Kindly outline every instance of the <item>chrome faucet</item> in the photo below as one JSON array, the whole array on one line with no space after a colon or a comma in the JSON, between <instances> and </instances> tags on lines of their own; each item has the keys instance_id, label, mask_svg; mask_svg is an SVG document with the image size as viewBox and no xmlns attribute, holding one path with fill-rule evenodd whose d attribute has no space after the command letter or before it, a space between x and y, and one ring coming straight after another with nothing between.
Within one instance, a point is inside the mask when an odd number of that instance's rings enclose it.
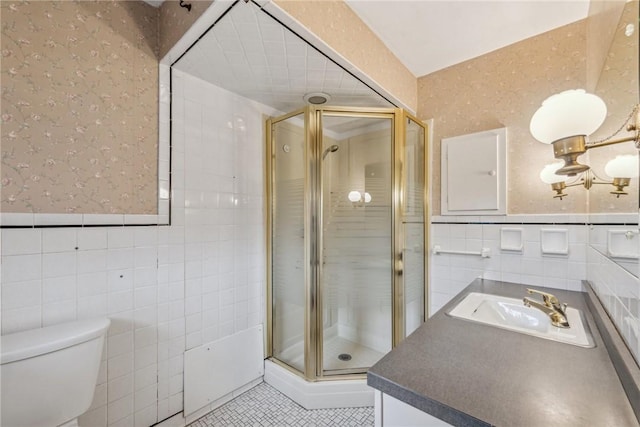
<instances>
[{"instance_id":1,"label":"chrome faucet","mask_svg":"<svg viewBox=\"0 0 640 427\"><path fill-rule=\"evenodd\" d=\"M564 328L569 328L570 326L566 316L567 303L561 304L559 301L554 295L532 289L527 289L528 294L538 294L542 296L543 302L541 303L528 297L523 298L524 306L531 307L538 309L546 314L550 317L553 326Z\"/></svg>"}]
</instances>

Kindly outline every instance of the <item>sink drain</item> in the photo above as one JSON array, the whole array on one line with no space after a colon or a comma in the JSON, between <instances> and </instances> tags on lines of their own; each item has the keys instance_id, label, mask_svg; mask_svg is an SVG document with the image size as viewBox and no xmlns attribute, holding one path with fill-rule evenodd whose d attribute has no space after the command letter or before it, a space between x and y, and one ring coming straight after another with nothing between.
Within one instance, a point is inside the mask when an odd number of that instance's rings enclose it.
<instances>
[{"instance_id":1,"label":"sink drain","mask_svg":"<svg viewBox=\"0 0 640 427\"><path fill-rule=\"evenodd\" d=\"M350 354L344 353L339 355L338 354L338 359L342 361L348 361L352 359L352 356Z\"/></svg>"}]
</instances>

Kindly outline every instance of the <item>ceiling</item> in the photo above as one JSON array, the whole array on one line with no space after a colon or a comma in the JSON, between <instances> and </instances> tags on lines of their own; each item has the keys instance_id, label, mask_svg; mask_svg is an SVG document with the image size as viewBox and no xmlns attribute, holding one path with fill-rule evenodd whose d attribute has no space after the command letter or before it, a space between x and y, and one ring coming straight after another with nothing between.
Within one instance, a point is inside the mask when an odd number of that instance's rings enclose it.
<instances>
[{"instance_id":1,"label":"ceiling","mask_svg":"<svg viewBox=\"0 0 640 427\"><path fill-rule=\"evenodd\" d=\"M283 112L289 112L305 106L303 98L306 93L323 92L331 95L330 105L378 107L392 107L391 103L264 12L254 2L237 2L184 56L175 63L174 67L218 86ZM345 0L415 75L420 76L488 52L561 25L586 17L588 10L588 0L503 0L499 1L461 0L434 1L430 0Z\"/></svg>"},{"instance_id":2,"label":"ceiling","mask_svg":"<svg viewBox=\"0 0 640 427\"><path fill-rule=\"evenodd\" d=\"M484 54L536 35L587 17L590 0L499 0L495 1L477 0L344 0L414 75L419 77Z\"/></svg>"},{"instance_id":3,"label":"ceiling","mask_svg":"<svg viewBox=\"0 0 640 427\"><path fill-rule=\"evenodd\" d=\"M265 13L252 3L239 2L215 25L178 61L174 64L175 68L218 86L283 112L293 111L304 106L303 95L320 91L331 95L330 105L347 106L388 107L393 106L378 94Z\"/></svg>"}]
</instances>

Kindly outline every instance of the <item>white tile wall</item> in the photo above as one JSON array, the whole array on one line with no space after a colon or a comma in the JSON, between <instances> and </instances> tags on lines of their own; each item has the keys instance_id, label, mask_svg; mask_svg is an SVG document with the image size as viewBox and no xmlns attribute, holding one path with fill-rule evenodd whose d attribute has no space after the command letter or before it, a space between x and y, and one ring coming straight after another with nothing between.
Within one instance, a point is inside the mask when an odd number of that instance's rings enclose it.
<instances>
[{"instance_id":1,"label":"white tile wall","mask_svg":"<svg viewBox=\"0 0 640 427\"><path fill-rule=\"evenodd\" d=\"M586 256L587 230L585 225L566 225L556 226L549 224L541 225L521 224L517 226L523 229L524 248L521 252L500 250L500 240L501 228L510 228L514 225L487 224L477 223L470 224L454 223L450 224L431 224L431 246L439 245L443 250L478 251L484 247L490 248L492 255L488 258L467 255L431 254L431 288L430 314L434 313L449 301L477 277L520 283L527 285L573 290L581 290L581 280L586 279ZM569 230L569 255L542 255L540 241L540 228L552 229L555 227Z\"/></svg>"},{"instance_id":2,"label":"white tile wall","mask_svg":"<svg viewBox=\"0 0 640 427\"><path fill-rule=\"evenodd\" d=\"M95 396L90 410L80 418L80 426L149 426L182 410L184 350L263 323L265 255L263 216L263 114L273 114L266 108L177 71L173 87L174 116L172 145L172 226L153 226L20 229L2 229L1 329L4 334L76 319L105 316L112 319Z\"/></svg>"},{"instance_id":3,"label":"white tile wall","mask_svg":"<svg viewBox=\"0 0 640 427\"><path fill-rule=\"evenodd\" d=\"M588 247L587 251L588 265L588 277L602 302L637 361L640 361L640 280L636 277L592 247Z\"/></svg>"},{"instance_id":4,"label":"white tile wall","mask_svg":"<svg viewBox=\"0 0 640 427\"><path fill-rule=\"evenodd\" d=\"M159 293L169 296L161 305L163 319L158 372L159 417L168 416L182 408L183 354L186 350L259 324L263 322L264 248L262 183L263 175L263 114L272 114L266 108L178 71L174 71L174 122L172 174L173 194L172 228L166 249L160 246L158 260L171 260L167 265L160 264L161 275L169 282Z\"/></svg>"}]
</instances>

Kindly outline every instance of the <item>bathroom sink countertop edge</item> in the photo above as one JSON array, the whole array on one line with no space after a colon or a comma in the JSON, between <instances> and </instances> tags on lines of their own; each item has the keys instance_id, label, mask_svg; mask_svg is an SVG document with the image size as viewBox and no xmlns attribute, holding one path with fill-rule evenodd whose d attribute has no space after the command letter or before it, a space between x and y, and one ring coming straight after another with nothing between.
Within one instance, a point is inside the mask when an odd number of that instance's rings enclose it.
<instances>
[{"instance_id":1,"label":"bathroom sink countertop edge","mask_svg":"<svg viewBox=\"0 0 640 427\"><path fill-rule=\"evenodd\" d=\"M370 369L367 378L368 384L378 390L456 426L518 425L531 426L555 424L569 426L599 425L640 426L622 385L582 292L546 289L571 306L582 311L593 334L596 348L584 348L522 334L446 315L467 293L476 292L519 298L525 295L525 285L477 279L461 293Z\"/></svg>"}]
</instances>

